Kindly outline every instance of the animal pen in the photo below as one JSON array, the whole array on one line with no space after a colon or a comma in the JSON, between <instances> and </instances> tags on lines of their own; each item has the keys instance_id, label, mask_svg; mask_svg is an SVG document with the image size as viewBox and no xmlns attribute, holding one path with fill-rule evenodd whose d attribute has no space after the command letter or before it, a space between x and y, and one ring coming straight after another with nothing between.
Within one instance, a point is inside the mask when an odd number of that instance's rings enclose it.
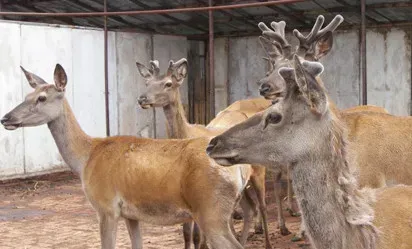
<instances>
[{"instance_id":1,"label":"animal pen","mask_svg":"<svg viewBox=\"0 0 412 249\"><path fill-rule=\"evenodd\" d=\"M295 46L298 42L292 33L293 28L307 32L311 30L318 15L323 15L327 24L339 13L345 19L334 33L333 47L329 54L320 60L326 68L322 78L331 97L341 109L363 104L382 106L393 115L409 116L412 111L412 14L412 2L393 0L291 0L266 1L212 0L162 1L158 0L28 0L22 1L0 0L0 81L1 115L5 114L31 91L19 65L51 82L56 63L61 64L67 72L69 84L66 96L81 126L87 134L99 137L122 135L157 138L167 138L166 120L161 108L145 110L140 107L137 100L147 87L136 67L136 61L149 67L149 61L158 59L161 73L165 72L171 60L188 59L188 74L181 87L183 107L190 123L207 124L220 112L235 101L259 97L258 83L267 73L269 66L262 58L267 56L257 39L261 32L257 24L284 20L286 24L286 38ZM0 129L0 175L2 200L0 204L0 248L95 248L99 246L98 225L93 210L82 193L80 181L70 174L47 128L25 128L10 132ZM183 248L183 241L180 227L155 227L148 225L143 227L145 248ZM269 177L266 183L272 247L277 248L299 248L299 243L290 242L292 235L280 236L274 220L276 206L272 197L273 182ZM131 247L123 224L118 233L118 249ZM264 240L262 235L253 235L246 248L264 248ZM288 217L287 221L290 231L297 232L299 228L299 217Z\"/></svg>"}]
</instances>

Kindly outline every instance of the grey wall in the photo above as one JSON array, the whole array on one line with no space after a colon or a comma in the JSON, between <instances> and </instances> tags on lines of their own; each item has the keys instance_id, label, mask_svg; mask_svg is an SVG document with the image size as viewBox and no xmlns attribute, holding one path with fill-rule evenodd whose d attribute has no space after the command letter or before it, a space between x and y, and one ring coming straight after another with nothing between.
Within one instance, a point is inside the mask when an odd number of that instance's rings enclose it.
<instances>
[{"instance_id":1,"label":"grey wall","mask_svg":"<svg viewBox=\"0 0 412 249\"><path fill-rule=\"evenodd\" d=\"M367 35L367 61L368 103L384 107L391 113L397 115L409 115L411 103L411 42L409 32L394 28L389 30L368 30ZM259 44L257 37L241 37L239 38L222 38L216 40L215 55L215 64L216 70L215 74L216 88L216 113L226 107L226 101L232 104L236 100L258 96L256 81L265 75L266 66L261 57L265 54ZM336 32L332 51L321 61L325 67L325 71L322 76L324 82L331 97L339 107L344 108L355 106L359 104L359 87L360 81L359 58L359 34L357 30ZM227 71L219 70L226 64ZM296 44L296 40L292 40L292 44Z\"/></svg>"},{"instance_id":2,"label":"grey wall","mask_svg":"<svg viewBox=\"0 0 412 249\"><path fill-rule=\"evenodd\" d=\"M104 43L102 31L70 27L8 22L0 22L0 51L2 55L0 62L0 117L23 100L24 96L32 91L19 67L22 64L26 69L42 77L49 83L53 83L53 71L56 63L60 63L64 67L69 79L66 96L81 126L87 134L94 136L105 136L104 65ZM138 105L136 99L145 89L144 81L138 73L135 65L136 61L146 64L153 58L159 59L162 71L170 59L177 60L183 57L187 57L187 42L185 37L165 36L154 36L145 34L109 32L109 99L111 135L134 135L146 137L165 137L163 113L160 109L155 116L154 110L142 110ZM19 129L12 131L0 130L0 179L33 175L67 169L59 153L47 126ZM181 92L187 105L187 83Z\"/></svg>"}]
</instances>

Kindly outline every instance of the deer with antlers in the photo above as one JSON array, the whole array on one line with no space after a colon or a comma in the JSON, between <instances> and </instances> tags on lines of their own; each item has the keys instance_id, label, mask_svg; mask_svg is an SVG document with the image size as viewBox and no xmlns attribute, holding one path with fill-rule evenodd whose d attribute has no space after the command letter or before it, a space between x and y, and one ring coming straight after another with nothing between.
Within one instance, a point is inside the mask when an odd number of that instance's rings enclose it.
<instances>
[{"instance_id":1,"label":"deer with antlers","mask_svg":"<svg viewBox=\"0 0 412 249\"><path fill-rule=\"evenodd\" d=\"M291 167L291 175L295 192L312 246L316 249L345 249L349 248L366 249L387 249L412 248L412 228L410 224L412 217L412 187L403 185L375 190L358 188L357 180L352 171L356 160L350 160L352 155L347 145L345 122L340 121L340 113L329 105L328 96L319 78L324 68L321 63L301 60L294 54L293 64L277 69L285 84L283 97L274 100L273 105L265 111L254 116L246 121L231 128L222 134L212 139L207 149L208 154L220 164L229 166L240 163L257 163L274 169L281 163L289 163Z\"/></svg>"},{"instance_id":2,"label":"deer with antlers","mask_svg":"<svg viewBox=\"0 0 412 249\"><path fill-rule=\"evenodd\" d=\"M222 133L225 129L208 128L202 125L194 124L190 124L186 119L180 95L180 87L187 75L188 62L183 58L175 62L171 60L168 68L164 74L160 74L159 61L150 61L151 68L149 68L138 62L136 64L139 72L142 77L146 79L147 91L140 96L138 101L142 108L159 107L163 108L166 119L169 138L181 139L185 138L206 137L214 136ZM265 168L258 166L252 166L251 171L250 183L257 194L261 219L258 220L263 222L264 232L265 234L266 248L271 248L268 231L265 196ZM241 201L241 206L245 215L244 220L244 227L240 239L241 244L244 245L247 239L251 221L249 216L250 210L254 208L253 199L248 196L248 190L243 194L247 195ZM190 236L185 236L185 245L190 247ZM185 234L189 235L190 224L184 226ZM195 249L199 244L198 239L194 239ZM233 120L233 122L239 122L245 119L243 116L242 119ZM196 228L194 231L195 235L199 232ZM256 228L262 228L261 223Z\"/></svg>"},{"instance_id":3,"label":"deer with antlers","mask_svg":"<svg viewBox=\"0 0 412 249\"><path fill-rule=\"evenodd\" d=\"M262 22L258 25L262 32L262 36L259 37L259 41L269 57L264 59L269 62L269 70L265 77L258 82L260 86L259 91L262 96L269 100L275 101L284 97L286 87L286 83L278 73L279 68L291 65L293 56L297 55L309 61L317 61L329 53L332 48L333 42L333 32L343 20L343 16L337 15L326 27L322 28L324 21L323 15L318 17L310 33L306 36L302 35L296 28L293 33L297 38L300 44L294 50L285 37L285 28L286 24L284 21L271 23L272 30ZM383 108L369 105L365 106L358 106L343 110L338 110L333 102L329 100L331 107L343 115L345 121L348 121L349 129L354 131L358 128L352 125L349 121L349 117L362 116L387 116L388 112ZM295 239L299 240L303 234L303 223L301 230ZM355 141L355 132L351 132L349 139ZM359 163L360 171L368 169L361 163ZM320 78L319 83L323 84ZM362 180L359 183L364 184Z\"/></svg>"},{"instance_id":4,"label":"deer with antlers","mask_svg":"<svg viewBox=\"0 0 412 249\"><path fill-rule=\"evenodd\" d=\"M101 249L114 249L115 245L117 225L119 218L125 218L133 249L142 249L142 241L139 227L141 222L162 225L179 224L195 220L204 234L209 245L213 248L242 249L242 245L237 241L230 228L231 215L250 177L251 169L249 165L241 165L230 168L223 168L207 157L205 150L210 138L203 138L179 140L158 140L128 136L120 136L104 138L93 138L84 133L78 123L65 97L65 91L67 83L67 76L63 68L57 63L54 73L55 84L48 84L40 77L22 68L29 83L34 90L25 97L24 101L4 116L0 121L6 129L13 130L22 127L38 126L46 123L64 160L76 174L80 176L85 194L99 216Z\"/></svg>"}]
</instances>

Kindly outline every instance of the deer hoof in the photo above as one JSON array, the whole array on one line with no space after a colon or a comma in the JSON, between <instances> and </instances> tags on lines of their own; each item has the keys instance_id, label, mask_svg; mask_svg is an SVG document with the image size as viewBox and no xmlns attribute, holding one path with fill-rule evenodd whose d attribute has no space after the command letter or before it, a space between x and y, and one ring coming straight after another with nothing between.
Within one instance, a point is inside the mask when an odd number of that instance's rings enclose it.
<instances>
[{"instance_id":1,"label":"deer hoof","mask_svg":"<svg viewBox=\"0 0 412 249\"><path fill-rule=\"evenodd\" d=\"M263 234L264 232L263 227L261 225L257 225L256 227L255 225L255 234Z\"/></svg>"},{"instance_id":2,"label":"deer hoof","mask_svg":"<svg viewBox=\"0 0 412 249\"><path fill-rule=\"evenodd\" d=\"M280 226L280 231L281 235L285 236L291 234L291 232L285 227L287 226L282 226L281 228Z\"/></svg>"},{"instance_id":3,"label":"deer hoof","mask_svg":"<svg viewBox=\"0 0 412 249\"><path fill-rule=\"evenodd\" d=\"M301 234L295 234L291 239L292 242L297 242L302 241L304 240L304 236Z\"/></svg>"}]
</instances>

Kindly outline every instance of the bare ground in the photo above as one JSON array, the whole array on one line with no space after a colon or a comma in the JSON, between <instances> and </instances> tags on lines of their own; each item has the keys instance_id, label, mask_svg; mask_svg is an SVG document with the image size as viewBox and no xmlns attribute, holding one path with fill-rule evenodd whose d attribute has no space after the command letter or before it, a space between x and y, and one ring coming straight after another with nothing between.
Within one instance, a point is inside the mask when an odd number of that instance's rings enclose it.
<instances>
[{"instance_id":1,"label":"bare ground","mask_svg":"<svg viewBox=\"0 0 412 249\"><path fill-rule=\"evenodd\" d=\"M25 180L18 180L0 183L0 248L4 249L13 248L77 248L100 248L97 218L94 211L82 192L79 179L66 172ZM144 248L149 249L159 248L160 249L183 248L183 239L181 225L166 227L144 224L142 230L144 241ZM281 236L276 226L276 208L273 204L272 192L269 185L267 199L269 205L270 229L272 248L292 249L299 248L309 248L305 242L290 242L293 235ZM124 222L120 221L118 231L117 248L130 248L130 243ZM254 234L252 229L246 248L264 248L264 236L260 234ZM293 234L299 230L300 218L290 217L285 211L287 225ZM241 221L236 221L236 228L239 232L241 226Z\"/></svg>"}]
</instances>

